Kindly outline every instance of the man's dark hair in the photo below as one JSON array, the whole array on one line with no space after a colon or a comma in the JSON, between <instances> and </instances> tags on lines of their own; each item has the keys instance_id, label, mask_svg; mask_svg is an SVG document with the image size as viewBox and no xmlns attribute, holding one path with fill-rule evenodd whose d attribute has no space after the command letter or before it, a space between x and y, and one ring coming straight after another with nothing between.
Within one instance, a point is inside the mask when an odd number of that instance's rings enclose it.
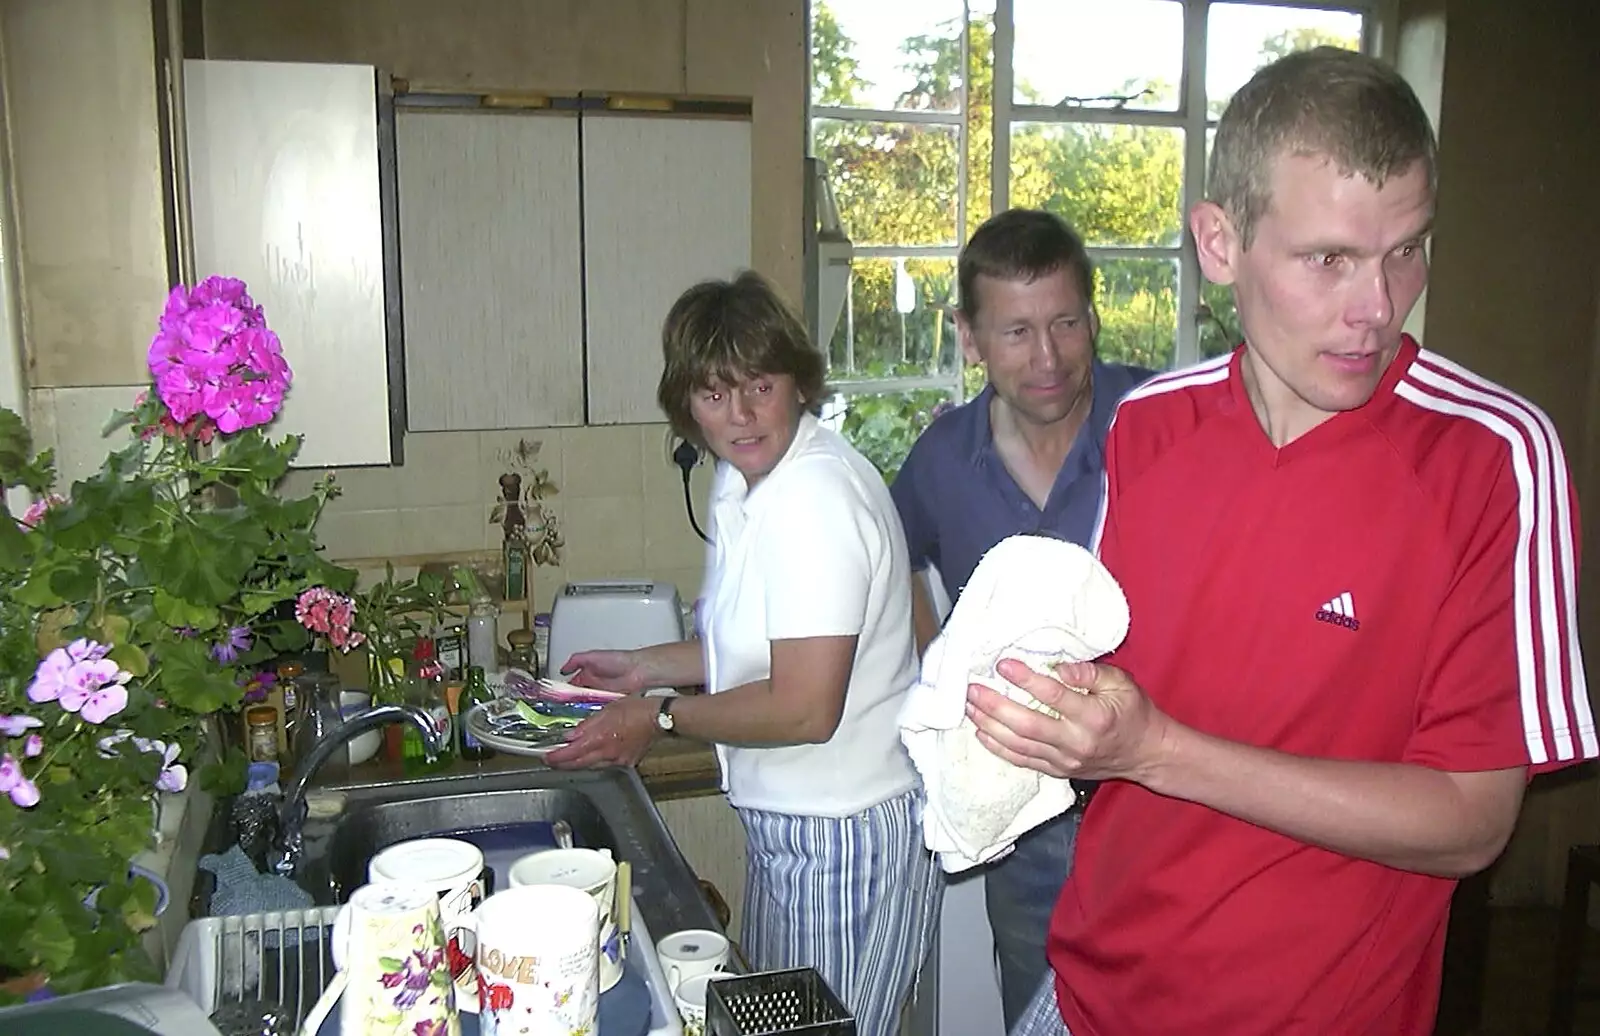
<instances>
[{"instance_id":1,"label":"man's dark hair","mask_svg":"<svg viewBox=\"0 0 1600 1036\"><path fill-rule=\"evenodd\" d=\"M984 276L999 280L1022 280L1030 282L1063 269L1070 270L1086 303L1092 308L1094 296L1094 270L1082 239L1063 218L1047 211L1017 208L992 216L977 229L961 252L958 264L959 304L961 312L969 323L976 321L978 308L977 277Z\"/></svg>"}]
</instances>

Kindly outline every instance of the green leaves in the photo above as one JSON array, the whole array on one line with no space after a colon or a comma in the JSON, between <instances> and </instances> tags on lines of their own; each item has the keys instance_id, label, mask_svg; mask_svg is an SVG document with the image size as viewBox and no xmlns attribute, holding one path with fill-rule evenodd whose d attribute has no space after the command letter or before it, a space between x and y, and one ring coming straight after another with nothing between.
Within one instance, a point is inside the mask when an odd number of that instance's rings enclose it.
<instances>
[{"instance_id":1,"label":"green leaves","mask_svg":"<svg viewBox=\"0 0 1600 1036\"><path fill-rule=\"evenodd\" d=\"M49 489L54 479L53 465L49 452L35 456L32 451L32 436L18 414L0 406L0 482L7 486L24 486L40 495Z\"/></svg>"},{"instance_id":2,"label":"green leaves","mask_svg":"<svg viewBox=\"0 0 1600 1036\"><path fill-rule=\"evenodd\" d=\"M242 688L233 680L230 670L221 670L210 656L207 642L197 638L172 640L161 645L161 691L169 704L195 713L208 714L223 708L236 708L242 698Z\"/></svg>"},{"instance_id":3,"label":"green leaves","mask_svg":"<svg viewBox=\"0 0 1600 1036\"><path fill-rule=\"evenodd\" d=\"M155 614L166 626L173 628L187 628L203 632L215 629L221 620L216 606L195 604L172 593L164 587L157 587L154 592L152 601Z\"/></svg>"}]
</instances>

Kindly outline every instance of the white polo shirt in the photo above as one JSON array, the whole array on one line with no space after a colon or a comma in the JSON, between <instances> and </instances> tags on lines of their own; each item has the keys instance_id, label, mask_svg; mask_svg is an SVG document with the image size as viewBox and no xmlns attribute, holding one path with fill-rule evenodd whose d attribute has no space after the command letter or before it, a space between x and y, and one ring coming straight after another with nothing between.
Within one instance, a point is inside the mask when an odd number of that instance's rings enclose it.
<instances>
[{"instance_id":1,"label":"white polo shirt","mask_svg":"<svg viewBox=\"0 0 1600 1036\"><path fill-rule=\"evenodd\" d=\"M771 677L771 640L856 635L858 640L841 722L827 743L763 747L717 746L729 800L734 806L798 815L846 817L916 787L919 779L900 740L897 719L902 699L917 677L907 548L899 517L880 473L839 435L805 413L789 450L772 472L750 491L741 472L725 462L719 463L711 495L713 543L701 614L709 691L715 693Z\"/></svg>"}]
</instances>

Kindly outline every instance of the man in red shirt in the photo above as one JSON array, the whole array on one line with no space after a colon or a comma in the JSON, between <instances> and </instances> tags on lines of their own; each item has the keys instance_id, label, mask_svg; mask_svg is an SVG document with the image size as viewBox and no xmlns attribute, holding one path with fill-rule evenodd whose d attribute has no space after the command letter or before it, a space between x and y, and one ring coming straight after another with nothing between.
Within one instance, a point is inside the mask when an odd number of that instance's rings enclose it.
<instances>
[{"instance_id":1,"label":"man in red shirt","mask_svg":"<svg viewBox=\"0 0 1600 1036\"><path fill-rule=\"evenodd\" d=\"M1074 871L1056 906L1047 950L1055 975L1013 1032L1081 1036L1427 1036L1433 1029L1450 896L1457 880L1493 862L1510 837L1529 775L1600 755L1576 633L1577 518L1564 452L1550 420L1532 404L1424 349L1400 330L1427 279L1425 247L1435 200L1436 142L1420 103L1394 71L1363 55L1323 48L1274 62L1235 95L1217 130L1208 189L1190 221L1205 276L1232 286L1246 343L1229 356L1150 380L1123 400L1107 440L1107 488L1097 547L1131 602L1131 634L1106 663L1060 666L1055 680L1006 661L1003 674L1060 714L1053 718L974 686L968 706L987 745L1006 759L1055 776L1106 780L1085 813Z\"/></svg>"}]
</instances>

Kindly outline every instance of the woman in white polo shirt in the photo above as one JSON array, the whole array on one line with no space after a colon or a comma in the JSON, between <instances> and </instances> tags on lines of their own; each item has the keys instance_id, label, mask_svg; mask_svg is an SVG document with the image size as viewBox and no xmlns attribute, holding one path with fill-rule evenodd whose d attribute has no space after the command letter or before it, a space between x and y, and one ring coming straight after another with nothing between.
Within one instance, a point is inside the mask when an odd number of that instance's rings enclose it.
<instances>
[{"instance_id":1,"label":"woman in white polo shirt","mask_svg":"<svg viewBox=\"0 0 1600 1036\"><path fill-rule=\"evenodd\" d=\"M919 779L899 739L897 713L917 674L910 603L911 576L902 527L882 477L855 449L811 414L823 394L824 363L796 316L763 278L747 272L732 282L708 281L685 292L663 326L664 367L657 398L677 432L719 458L711 499L713 542L699 616L703 639L636 650L581 653L560 665L577 683L631 692L581 725L569 744L547 758L553 766L632 765L658 736L688 736L716 744L727 794L747 829L749 865L741 945L756 970L814 966L855 1013L862 1036L887 1036L897 1030L900 1011L925 951L942 884L923 845ZM711 693L659 699L636 695L647 687L703 685Z\"/></svg>"}]
</instances>

